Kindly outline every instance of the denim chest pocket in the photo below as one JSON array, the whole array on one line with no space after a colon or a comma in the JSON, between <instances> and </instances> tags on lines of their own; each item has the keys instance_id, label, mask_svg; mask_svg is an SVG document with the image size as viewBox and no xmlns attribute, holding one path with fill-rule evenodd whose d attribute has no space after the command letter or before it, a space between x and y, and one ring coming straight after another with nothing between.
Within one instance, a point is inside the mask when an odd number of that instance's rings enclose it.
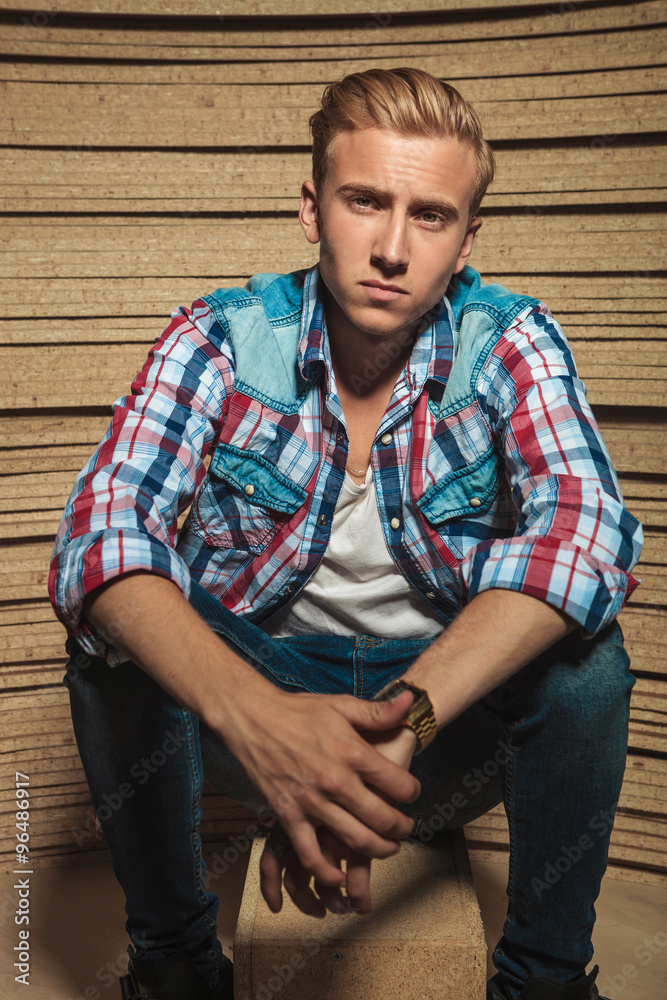
<instances>
[{"instance_id":1,"label":"denim chest pocket","mask_svg":"<svg viewBox=\"0 0 667 1000\"><path fill-rule=\"evenodd\" d=\"M226 444L221 444L217 448L210 465L208 478L193 507L191 519L192 526L209 544L219 548L235 549L259 554L306 500L308 492L278 470L259 453L245 450Z\"/></svg>"},{"instance_id":2,"label":"denim chest pocket","mask_svg":"<svg viewBox=\"0 0 667 1000\"><path fill-rule=\"evenodd\" d=\"M490 448L471 464L448 473L428 490L416 501L416 505L429 522L436 527L454 519L484 514L489 510L498 494L503 473L498 453L494 447Z\"/></svg>"}]
</instances>

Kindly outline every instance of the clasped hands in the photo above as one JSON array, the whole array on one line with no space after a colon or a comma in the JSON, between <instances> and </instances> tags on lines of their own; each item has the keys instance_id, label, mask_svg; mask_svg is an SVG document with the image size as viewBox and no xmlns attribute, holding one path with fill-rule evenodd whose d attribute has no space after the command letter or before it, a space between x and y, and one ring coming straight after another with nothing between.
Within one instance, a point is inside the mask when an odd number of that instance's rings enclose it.
<instances>
[{"instance_id":1,"label":"clasped hands","mask_svg":"<svg viewBox=\"0 0 667 1000\"><path fill-rule=\"evenodd\" d=\"M322 918L326 911L371 913L370 872L372 858L385 858L399 851L399 841L410 834L413 824L393 803L412 802L419 796L420 784L408 771L417 743L415 735L401 724L413 701L409 691L389 702L368 702L346 695L322 695L285 693L273 687L252 698L254 725L249 730L237 716L239 730L243 730L243 746L235 747L237 733L226 736L250 777L277 814L260 863L261 892L271 911L278 912L282 905L283 870L285 890L303 913ZM270 720L266 727L257 727L258 718Z\"/></svg>"}]
</instances>

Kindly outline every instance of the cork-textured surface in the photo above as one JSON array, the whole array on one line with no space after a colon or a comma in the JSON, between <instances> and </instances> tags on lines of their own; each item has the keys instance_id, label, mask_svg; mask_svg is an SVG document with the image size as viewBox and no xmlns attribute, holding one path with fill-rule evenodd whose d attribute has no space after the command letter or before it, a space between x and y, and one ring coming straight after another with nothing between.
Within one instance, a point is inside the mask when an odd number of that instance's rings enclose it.
<instances>
[{"instance_id":1,"label":"cork-textured surface","mask_svg":"<svg viewBox=\"0 0 667 1000\"><path fill-rule=\"evenodd\" d=\"M234 948L235 968L235 1000L261 1000L279 991L284 1000L376 1000L400 1000L417 995L422 1000L441 1000L446 996L464 996L469 1000L484 1000L486 975L486 944L462 832L427 845L404 844L396 857L373 863L372 875L373 914L364 917L354 913L330 914L320 921L302 914L287 896L278 915L270 913L259 892L259 863L264 841L256 840L249 865Z\"/></svg>"}]
</instances>

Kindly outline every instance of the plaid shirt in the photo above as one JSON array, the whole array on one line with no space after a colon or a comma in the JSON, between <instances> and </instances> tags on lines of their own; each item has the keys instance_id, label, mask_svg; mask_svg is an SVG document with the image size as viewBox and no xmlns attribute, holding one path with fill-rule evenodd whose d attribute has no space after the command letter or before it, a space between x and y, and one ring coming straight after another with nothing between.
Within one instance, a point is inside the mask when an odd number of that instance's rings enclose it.
<instances>
[{"instance_id":1,"label":"plaid shirt","mask_svg":"<svg viewBox=\"0 0 667 1000\"><path fill-rule=\"evenodd\" d=\"M316 569L325 550L347 460L347 435L332 364L316 269L296 273L304 287L295 367L302 388L292 407L278 407L260 393L246 392L237 371L237 357L223 315L209 296L175 312L132 385L132 394L116 401L111 426L76 481L56 538L49 587L58 617L91 654L115 655L80 619L84 595L120 574L144 569L172 579L187 595L192 576L235 613L260 623L291 601ZM423 323L410 357L396 384L373 445L372 465L379 510L388 551L409 583L447 624L473 595L492 587L529 593L569 614L590 636L613 620L638 582L629 574L641 552L642 527L625 509L615 474L560 327L544 305L528 304L502 332L476 375L474 399L444 417L438 408L458 346L458 330L446 296ZM501 471L487 496L474 497L452 516L438 511L439 485L479 465L492 442ZM274 364L268 343L252 362L258 367ZM176 519L193 504L179 539ZM214 454L208 473L203 459Z\"/></svg>"}]
</instances>

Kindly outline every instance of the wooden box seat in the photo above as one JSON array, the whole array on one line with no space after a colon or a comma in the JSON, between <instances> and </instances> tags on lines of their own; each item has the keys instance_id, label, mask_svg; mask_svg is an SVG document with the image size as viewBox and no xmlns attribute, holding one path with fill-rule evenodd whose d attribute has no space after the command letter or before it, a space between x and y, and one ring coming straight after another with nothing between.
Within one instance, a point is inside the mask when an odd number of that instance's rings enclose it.
<instances>
[{"instance_id":1,"label":"wooden box seat","mask_svg":"<svg viewBox=\"0 0 667 1000\"><path fill-rule=\"evenodd\" d=\"M250 859L234 945L235 1000L264 1000L279 994L283 1000L406 1000L414 996L424 1000L441 1000L445 997L484 1000L486 985L486 943L462 830L453 832L427 844L403 843L397 856L373 863L371 885L375 911L367 917L352 913L332 914L318 920L299 911L285 892L281 913L273 915L260 895L259 864L264 844L263 837L255 841Z\"/></svg>"}]
</instances>

